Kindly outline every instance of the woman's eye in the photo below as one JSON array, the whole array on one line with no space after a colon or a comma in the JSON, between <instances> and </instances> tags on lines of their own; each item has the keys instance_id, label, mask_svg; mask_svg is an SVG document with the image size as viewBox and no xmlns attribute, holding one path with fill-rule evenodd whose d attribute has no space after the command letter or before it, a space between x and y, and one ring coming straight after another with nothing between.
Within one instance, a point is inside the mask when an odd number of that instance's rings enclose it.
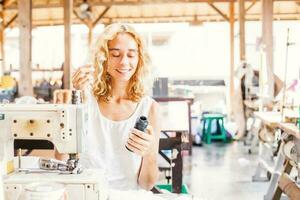
<instances>
[{"instance_id":1,"label":"woman's eye","mask_svg":"<svg viewBox=\"0 0 300 200\"><path fill-rule=\"evenodd\" d=\"M112 57L119 57L120 55L121 54L114 53L110 55L112 55Z\"/></svg>"},{"instance_id":2,"label":"woman's eye","mask_svg":"<svg viewBox=\"0 0 300 200\"><path fill-rule=\"evenodd\" d=\"M136 56L136 54L134 53L129 53L128 56L130 58L132 58Z\"/></svg>"}]
</instances>

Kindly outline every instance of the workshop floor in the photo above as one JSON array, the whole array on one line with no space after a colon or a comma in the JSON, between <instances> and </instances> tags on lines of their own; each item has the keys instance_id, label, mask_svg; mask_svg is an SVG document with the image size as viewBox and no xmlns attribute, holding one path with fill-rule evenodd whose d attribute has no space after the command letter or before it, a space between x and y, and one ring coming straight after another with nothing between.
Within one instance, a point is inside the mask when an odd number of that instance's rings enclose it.
<instances>
[{"instance_id":1,"label":"workshop floor","mask_svg":"<svg viewBox=\"0 0 300 200\"><path fill-rule=\"evenodd\" d=\"M235 142L225 144L220 142L215 142L209 145L204 144L202 147L193 146L193 151L192 156L188 156L186 151L184 154L183 159L183 183L188 185L189 193L195 196L200 200L263 200L263 196L266 192L269 184L269 182L253 182L251 180L257 166L257 161L258 155L256 154L248 155L248 147L245 147L242 142L233 141ZM163 184L167 182L161 172L160 182Z\"/></svg>"},{"instance_id":2,"label":"workshop floor","mask_svg":"<svg viewBox=\"0 0 300 200\"><path fill-rule=\"evenodd\" d=\"M257 154L251 155L247 154L247 149L242 142L235 142L237 141L228 144L218 143L213 143L210 145L204 145L201 147L193 147L193 155L184 157L184 172L183 182L187 184L191 194L193 194L203 200L262 200L264 195L267 190L269 182L252 182L251 179L254 174L257 164Z\"/></svg>"}]
</instances>

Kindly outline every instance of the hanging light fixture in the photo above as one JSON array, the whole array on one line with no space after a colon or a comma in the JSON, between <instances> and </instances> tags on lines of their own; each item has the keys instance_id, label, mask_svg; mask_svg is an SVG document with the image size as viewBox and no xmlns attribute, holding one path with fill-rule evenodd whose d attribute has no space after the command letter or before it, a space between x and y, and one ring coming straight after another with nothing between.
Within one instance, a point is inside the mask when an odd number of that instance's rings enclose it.
<instances>
[{"instance_id":1,"label":"hanging light fixture","mask_svg":"<svg viewBox=\"0 0 300 200\"><path fill-rule=\"evenodd\" d=\"M90 4L86 1L88 0L84 0L80 5L79 8L80 12L79 10L79 17L82 19L90 19L91 17L91 12L92 12Z\"/></svg>"}]
</instances>

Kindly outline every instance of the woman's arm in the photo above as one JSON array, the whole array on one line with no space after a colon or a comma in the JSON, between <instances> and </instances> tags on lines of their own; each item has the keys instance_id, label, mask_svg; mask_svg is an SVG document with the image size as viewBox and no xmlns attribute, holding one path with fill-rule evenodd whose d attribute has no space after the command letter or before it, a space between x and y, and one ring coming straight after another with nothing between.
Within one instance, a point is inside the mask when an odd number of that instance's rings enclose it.
<instances>
[{"instance_id":1,"label":"woman's arm","mask_svg":"<svg viewBox=\"0 0 300 200\"><path fill-rule=\"evenodd\" d=\"M153 103L150 110L149 117L149 124L152 126L149 126L149 131L151 135L152 133L153 138L152 143L149 148L149 151L142 157L142 161L138 178L138 184L143 188L147 190L148 190L152 189L156 182L158 178L158 170L157 161L159 146L159 138L161 129L160 126L160 122L161 118L159 112L159 106L157 102L153 102Z\"/></svg>"},{"instance_id":2,"label":"woman's arm","mask_svg":"<svg viewBox=\"0 0 300 200\"><path fill-rule=\"evenodd\" d=\"M161 130L160 125L160 120L161 120L159 112L159 106L157 102L153 102L150 109L149 118L148 116L149 124L147 127L147 133L145 133L136 129L132 129L127 142L126 146L133 152L141 156L142 160L138 176L138 184L143 188L148 190L152 189L152 188L157 180L158 176L158 171L157 160L159 144L159 135Z\"/></svg>"}]
</instances>

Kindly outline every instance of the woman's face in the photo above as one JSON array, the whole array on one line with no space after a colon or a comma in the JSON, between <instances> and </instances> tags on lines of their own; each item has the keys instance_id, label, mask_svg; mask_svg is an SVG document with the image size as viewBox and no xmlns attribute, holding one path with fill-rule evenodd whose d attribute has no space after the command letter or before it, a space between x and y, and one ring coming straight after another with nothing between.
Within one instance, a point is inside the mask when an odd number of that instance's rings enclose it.
<instances>
[{"instance_id":1,"label":"woman's face","mask_svg":"<svg viewBox=\"0 0 300 200\"><path fill-rule=\"evenodd\" d=\"M114 81L128 82L132 76L135 72L138 64L139 59L138 52L138 46L136 42L132 36L130 34L126 33L119 33L114 39L108 42L109 56L108 54L107 70L110 75Z\"/></svg>"}]
</instances>

